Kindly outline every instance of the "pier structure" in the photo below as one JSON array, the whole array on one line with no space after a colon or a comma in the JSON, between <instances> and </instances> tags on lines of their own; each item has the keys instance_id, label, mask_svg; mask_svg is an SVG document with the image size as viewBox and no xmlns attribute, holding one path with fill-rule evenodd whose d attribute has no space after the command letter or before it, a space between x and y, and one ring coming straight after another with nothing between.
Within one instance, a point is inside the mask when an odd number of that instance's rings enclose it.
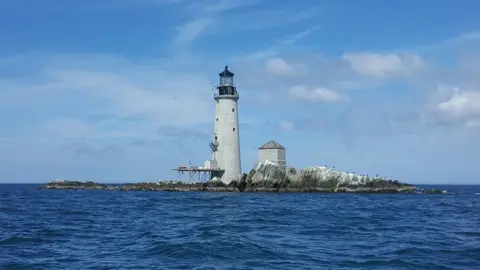
<instances>
[{"instance_id":1,"label":"pier structure","mask_svg":"<svg viewBox=\"0 0 480 270\"><path fill-rule=\"evenodd\" d=\"M220 179L221 175L224 173L224 169L212 168L207 168L196 166L180 166L172 170L178 171L176 172L181 176L188 175L188 180L190 183L211 181L212 179L216 178Z\"/></svg>"}]
</instances>

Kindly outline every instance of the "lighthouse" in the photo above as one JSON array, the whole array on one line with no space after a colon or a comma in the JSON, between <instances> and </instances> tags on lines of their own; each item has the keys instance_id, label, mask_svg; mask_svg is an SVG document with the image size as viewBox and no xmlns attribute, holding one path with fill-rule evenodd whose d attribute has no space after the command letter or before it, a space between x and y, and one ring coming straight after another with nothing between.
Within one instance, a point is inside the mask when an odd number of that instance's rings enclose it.
<instances>
[{"instance_id":1,"label":"lighthouse","mask_svg":"<svg viewBox=\"0 0 480 270\"><path fill-rule=\"evenodd\" d=\"M213 139L210 145L212 152L212 159L216 162L219 169L223 170L221 177L221 181L227 184L236 178L240 177L241 173L240 142L239 137L238 110L237 102L239 97L233 78L234 74L225 65L225 69L219 74L219 84L216 88L214 94L214 98L216 106L215 111Z\"/></svg>"}]
</instances>

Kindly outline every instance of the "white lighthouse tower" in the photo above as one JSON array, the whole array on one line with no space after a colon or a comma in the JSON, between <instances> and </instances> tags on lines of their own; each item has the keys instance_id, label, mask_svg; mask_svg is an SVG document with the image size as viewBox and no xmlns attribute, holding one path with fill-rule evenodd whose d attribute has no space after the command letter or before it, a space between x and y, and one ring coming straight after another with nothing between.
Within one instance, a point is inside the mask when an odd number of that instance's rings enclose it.
<instances>
[{"instance_id":1,"label":"white lighthouse tower","mask_svg":"<svg viewBox=\"0 0 480 270\"><path fill-rule=\"evenodd\" d=\"M221 181L227 184L241 175L240 141L239 136L238 111L237 103L239 96L233 81L234 73L228 70L228 65L219 75L220 80L215 92L214 97L216 103L213 140L210 144L212 151L212 158L217 164L218 168L224 171L221 177Z\"/></svg>"}]
</instances>

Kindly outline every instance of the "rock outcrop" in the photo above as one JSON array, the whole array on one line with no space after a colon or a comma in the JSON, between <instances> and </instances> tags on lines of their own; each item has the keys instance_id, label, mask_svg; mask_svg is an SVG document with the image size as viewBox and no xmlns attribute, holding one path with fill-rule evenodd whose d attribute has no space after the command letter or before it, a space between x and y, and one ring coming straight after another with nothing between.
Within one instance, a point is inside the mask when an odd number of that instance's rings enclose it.
<instances>
[{"instance_id":1,"label":"rock outcrop","mask_svg":"<svg viewBox=\"0 0 480 270\"><path fill-rule=\"evenodd\" d=\"M44 186L43 189L95 189L129 191L199 191L222 192L317 192L340 193L414 193L445 194L447 193L437 190L422 190L413 185L393 180L382 178L343 172L332 168L318 166L309 168L302 169L298 171L293 167L285 168L268 161L263 161L258 163L248 174L244 174L240 177L227 185L219 180L214 180L206 182L189 183L177 181L143 182L119 185L110 185L100 184L90 181L85 182L75 181L59 180L51 181Z\"/></svg>"},{"instance_id":2,"label":"rock outcrop","mask_svg":"<svg viewBox=\"0 0 480 270\"><path fill-rule=\"evenodd\" d=\"M414 192L417 188L416 186L393 180L377 177L372 178L368 176L342 172L332 168L318 166L309 168L302 169L299 171L292 167L288 168L284 168L274 163L266 161L261 161L253 168L248 175L244 175L241 179L236 180L234 184L241 191L264 191L287 192L347 192L370 193L385 193Z\"/></svg>"}]
</instances>

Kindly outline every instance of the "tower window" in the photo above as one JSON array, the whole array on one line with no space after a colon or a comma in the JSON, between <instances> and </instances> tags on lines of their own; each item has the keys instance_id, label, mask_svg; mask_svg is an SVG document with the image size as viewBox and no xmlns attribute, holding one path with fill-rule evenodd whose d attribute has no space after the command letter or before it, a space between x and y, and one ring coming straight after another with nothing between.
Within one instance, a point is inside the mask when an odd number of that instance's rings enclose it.
<instances>
[{"instance_id":1,"label":"tower window","mask_svg":"<svg viewBox=\"0 0 480 270\"><path fill-rule=\"evenodd\" d=\"M232 108L232 112L236 111L234 110L236 109Z\"/></svg>"},{"instance_id":2,"label":"tower window","mask_svg":"<svg viewBox=\"0 0 480 270\"><path fill-rule=\"evenodd\" d=\"M215 140L218 140L218 138L219 137L215 136Z\"/></svg>"},{"instance_id":3,"label":"tower window","mask_svg":"<svg viewBox=\"0 0 480 270\"><path fill-rule=\"evenodd\" d=\"M217 123L218 122L218 118L216 118Z\"/></svg>"},{"instance_id":4,"label":"tower window","mask_svg":"<svg viewBox=\"0 0 480 270\"><path fill-rule=\"evenodd\" d=\"M235 131L235 128L233 128L233 131Z\"/></svg>"}]
</instances>

